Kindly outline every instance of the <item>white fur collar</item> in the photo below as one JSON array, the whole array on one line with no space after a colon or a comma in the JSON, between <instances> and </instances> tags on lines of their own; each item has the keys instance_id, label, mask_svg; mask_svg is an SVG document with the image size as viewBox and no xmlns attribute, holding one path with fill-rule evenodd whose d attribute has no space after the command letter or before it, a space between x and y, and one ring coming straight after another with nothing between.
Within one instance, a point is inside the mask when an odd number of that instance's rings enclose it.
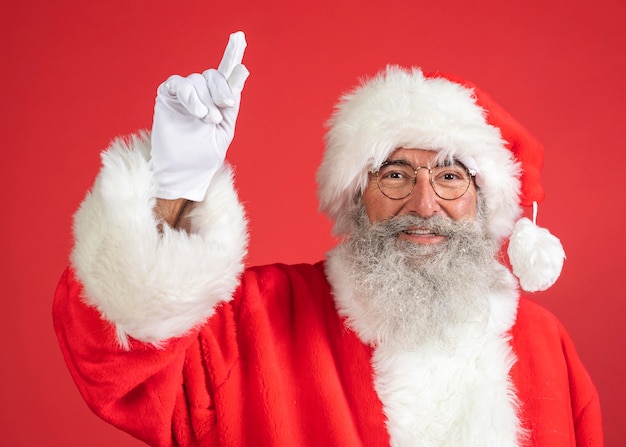
<instances>
[{"instance_id":1,"label":"white fur collar","mask_svg":"<svg viewBox=\"0 0 626 447\"><path fill-rule=\"evenodd\" d=\"M463 327L455 333L453 343L438 347L428 346L409 352L382 346L375 347L373 358L375 388L383 405L392 446L519 446L524 434L517 415L518 402L508 373L516 360L509 343L509 331L515 321L518 299L515 282L507 271L508 284L501 290L494 290L489 297L490 315L488 328ZM359 310L353 301L351 287L342 271L336 247L329 255L326 269L339 313L348 319L348 323L365 343L372 344L374 337L359 320Z\"/></svg>"}]
</instances>

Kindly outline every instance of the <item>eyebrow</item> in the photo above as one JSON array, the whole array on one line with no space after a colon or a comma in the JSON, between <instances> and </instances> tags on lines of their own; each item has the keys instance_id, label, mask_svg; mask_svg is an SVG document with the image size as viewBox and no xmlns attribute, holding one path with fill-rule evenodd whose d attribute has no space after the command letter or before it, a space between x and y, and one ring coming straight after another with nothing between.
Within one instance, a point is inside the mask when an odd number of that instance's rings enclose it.
<instances>
[{"instance_id":1,"label":"eyebrow","mask_svg":"<svg viewBox=\"0 0 626 447\"><path fill-rule=\"evenodd\" d=\"M408 160L404 159L388 159L382 164L394 164L405 165L410 167L414 167L413 166Z\"/></svg>"},{"instance_id":2,"label":"eyebrow","mask_svg":"<svg viewBox=\"0 0 626 447\"><path fill-rule=\"evenodd\" d=\"M438 161L438 163L434 166L429 167L439 167L460 166L466 168L464 164L457 159L453 158L446 157ZM408 166L414 168L413 164L405 159L402 158L398 159L388 159L382 164L395 164Z\"/></svg>"}]
</instances>

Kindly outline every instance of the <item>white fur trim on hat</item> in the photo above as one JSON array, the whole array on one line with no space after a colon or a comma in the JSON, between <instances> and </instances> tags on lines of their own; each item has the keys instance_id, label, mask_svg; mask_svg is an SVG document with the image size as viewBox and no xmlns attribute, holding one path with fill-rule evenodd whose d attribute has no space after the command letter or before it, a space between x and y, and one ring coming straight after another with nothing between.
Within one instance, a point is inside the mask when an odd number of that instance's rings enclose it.
<instances>
[{"instance_id":1,"label":"white fur trim on hat","mask_svg":"<svg viewBox=\"0 0 626 447\"><path fill-rule=\"evenodd\" d=\"M334 233L345 234L350 228L345 211L349 205L363 190L367 182L369 169L381 165L395 149L402 147L437 151L446 157L474 160L478 172L477 181L484 199L489 227L495 237L500 240L510 235L514 223L522 212L519 203L520 167L507 147L498 128L487 123L484 109L477 104L473 90L441 77L426 78L419 68L405 69L396 66L391 66L342 97L328 123L329 129L326 136L326 151L317 175L320 209L334 221Z\"/></svg>"},{"instance_id":2,"label":"white fur trim on hat","mask_svg":"<svg viewBox=\"0 0 626 447\"><path fill-rule=\"evenodd\" d=\"M83 202L74 219L75 246L71 258L74 269L85 290L85 301L98 309L103 317L115 325L120 345L127 347L129 337L157 345L168 338L179 336L210 318L218 302L230 300L239 281L248 240L245 215L234 190L231 169L225 165L214 177L203 202L195 204L191 214L191 232L177 231L165 225L161 235L157 228L158 222L153 214L156 186L149 164L149 135L143 134L126 141L117 139L102 156L103 165L93 188Z\"/></svg>"}]
</instances>

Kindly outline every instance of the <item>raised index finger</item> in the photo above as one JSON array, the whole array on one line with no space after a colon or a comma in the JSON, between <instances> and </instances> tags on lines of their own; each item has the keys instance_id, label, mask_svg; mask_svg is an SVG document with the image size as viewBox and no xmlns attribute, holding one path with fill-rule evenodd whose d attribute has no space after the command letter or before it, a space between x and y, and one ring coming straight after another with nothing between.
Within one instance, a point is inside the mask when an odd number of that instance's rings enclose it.
<instances>
[{"instance_id":1,"label":"raised index finger","mask_svg":"<svg viewBox=\"0 0 626 447\"><path fill-rule=\"evenodd\" d=\"M230 76L234 67L242 63L244 51L247 45L244 34L241 30L230 35L229 40L222 59L217 70L223 74L227 80Z\"/></svg>"}]
</instances>

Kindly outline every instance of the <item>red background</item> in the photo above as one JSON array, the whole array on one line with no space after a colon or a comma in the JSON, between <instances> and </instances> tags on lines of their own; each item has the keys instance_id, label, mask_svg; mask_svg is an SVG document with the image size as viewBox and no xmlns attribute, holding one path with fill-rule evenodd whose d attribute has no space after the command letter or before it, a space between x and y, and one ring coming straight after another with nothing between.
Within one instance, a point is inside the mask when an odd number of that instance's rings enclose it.
<instances>
[{"instance_id":1,"label":"red background","mask_svg":"<svg viewBox=\"0 0 626 447\"><path fill-rule=\"evenodd\" d=\"M237 134L228 156L236 168L239 189L251 219L250 263L317 261L333 243L328 221L316 211L314 174L321 157L324 124L337 97L363 75L372 74L391 62L458 74L476 82L530 129L546 146L544 181L547 198L540 208L539 222L561 238L569 256L558 284L534 298L557 314L568 328L600 392L603 405L607 445L622 445L626 435L621 408L626 400L624 346L624 292L625 238L623 228L626 204L624 137L626 110L626 3L622 0L575 1L557 0L502 1L326 0L301 4L292 0L211 2L194 0L111 0L99 2L35 0L28 2L5 2L0 20L1 72L0 192L4 205L1 221L1 293L0 444L10 446L137 446L141 443L99 420L84 404L71 381L57 347L50 316L52 294L71 247L71 217L99 169L99 153L113 137L150 126L155 87L171 73L189 74L217 64L230 31L245 29L249 44L245 60L252 74L246 86Z\"/></svg>"}]
</instances>

